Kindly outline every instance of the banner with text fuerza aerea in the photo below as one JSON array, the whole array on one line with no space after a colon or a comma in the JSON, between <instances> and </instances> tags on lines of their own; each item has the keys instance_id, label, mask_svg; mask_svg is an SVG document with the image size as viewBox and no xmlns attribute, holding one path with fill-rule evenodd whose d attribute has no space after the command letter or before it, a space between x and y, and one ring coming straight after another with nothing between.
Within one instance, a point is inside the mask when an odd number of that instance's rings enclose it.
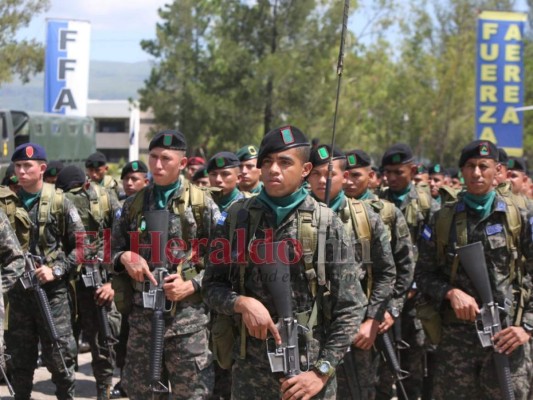
<instances>
[{"instance_id":1,"label":"banner with text fuerza aerea","mask_svg":"<svg viewBox=\"0 0 533 400\"><path fill-rule=\"evenodd\" d=\"M477 45L476 110L476 138L494 142L499 147L503 147L510 156L522 156L523 150L523 112L517 112L515 108L522 107L524 99L524 68L523 64L524 28L527 21L527 15L520 13L484 11L480 13L478 20Z\"/></svg>"},{"instance_id":2,"label":"banner with text fuerza aerea","mask_svg":"<svg viewBox=\"0 0 533 400\"><path fill-rule=\"evenodd\" d=\"M89 21L71 20L47 19L47 32L45 56L45 71L44 98L45 112L56 113L68 115L87 116L87 107L89 72L90 32L90 25Z\"/></svg>"}]
</instances>

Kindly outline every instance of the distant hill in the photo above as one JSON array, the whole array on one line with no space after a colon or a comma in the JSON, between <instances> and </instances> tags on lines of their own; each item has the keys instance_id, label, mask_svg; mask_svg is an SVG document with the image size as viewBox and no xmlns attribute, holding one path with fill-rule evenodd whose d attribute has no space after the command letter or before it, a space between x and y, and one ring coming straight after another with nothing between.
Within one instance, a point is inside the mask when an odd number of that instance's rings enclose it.
<instances>
[{"instance_id":1,"label":"distant hill","mask_svg":"<svg viewBox=\"0 0 533 400\"><path fill-rule=\"evenodd\" d=\"M149 76L151 68L151 62L126 63L101 61L91 61L90 66L89 89L89 99L114 100L118 100L132 98L138 98L137 90L143 86L144 82ZM31 111L43 111L44 84L43 86L44 73L41 73L33 77L29 83L24 85L18 80L14 82L0 86L0 108L19 109Z\"/></svg>"}]
</instances>

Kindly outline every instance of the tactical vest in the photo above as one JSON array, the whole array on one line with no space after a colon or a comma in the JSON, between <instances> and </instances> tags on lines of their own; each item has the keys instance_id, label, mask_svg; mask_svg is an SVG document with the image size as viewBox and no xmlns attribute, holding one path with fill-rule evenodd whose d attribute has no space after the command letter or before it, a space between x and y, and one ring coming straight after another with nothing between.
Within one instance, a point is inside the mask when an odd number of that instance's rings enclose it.
<instances>
[{"instance_id":1,"label":"tactical vest","mask_svg":"<svg viewBox=\"0 0 533 400\"><path fill-rule=\"evenodd\" d=\"M0 208L4 211L7 216L11 226L15 233L23 251L28 251L30 239L31 222L30 218L26 210L22 206L20 200L14 192L10 190L8 186L0 186Z\"/></svg>"},{"instance_id":2,"label":"tactical vest","mask_svg":"<svg viewBox=\"0 0 533 400\"><path fill-rule=\"evenodd\" d=\"M111 204L109 194L106 189L96 184L91 184L92 190L86 190L89 202L89 207L87 207L87 198L80 193L83 189L83 187L76 188L71 190L65 194L70 201L74 204L77 209L86 231L100 232L103 227L105 218L111 213Z\"/></svg>"},{"instance_id":3,"label":"tactical vest","mask_svg":"<svg viewBox=\"0 0 533 400\"><path fill-rule=\"evenodd\" d=\"M507 209L505 216L505 225L506 241L508 250L511 255L511 261L509 266L510 272L510 282L516 285L514 290L517 300L514 312L515 318L514 324L518 326L521 324L522 315L525 303L529 297L529 292L523 284L524 268L520 251L520 243L521 221L520 212L518 206L507 196L500 196L505 202ZM441 209L435 222L435 229L437 237L436 243L437 249L437 263L440 264L444 263L447 252L449 252L449 239L455 214L455 227L457 246L460 247L468 244L467 231L467 222L466 207L463 202L456 201L445 204ZM459 263L459 256L455 254L452 265L450 279L450 285L455 281Z\"/></svg>"},{"instance_id":4,"label":"tactical vest","mask_svg":"<svg viewBox=\"0 0 533 400\"><path fill-rule=\"evenodd\" d=\"M64 192L60 189L56 189L54 185L47 183L43 183L43 185L39 202L38 217L39 239L39 245L45 256L50 257L53 261L54 254L47 253L47 246L45 234L45 228L50 214L54 215L58 224L60 235L65 238L66 234L66 229L64 203Z\"/></svg>"}]
</instances>

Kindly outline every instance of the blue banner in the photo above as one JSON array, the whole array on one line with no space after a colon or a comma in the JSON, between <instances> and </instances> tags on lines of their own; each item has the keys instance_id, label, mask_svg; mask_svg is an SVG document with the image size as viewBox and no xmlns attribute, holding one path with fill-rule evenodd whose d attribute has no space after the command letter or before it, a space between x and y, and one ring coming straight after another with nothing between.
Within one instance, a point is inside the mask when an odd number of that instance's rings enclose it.
<instances>
[{"instance_id":1,"label":"blue banner","mask_svg":"<svg viewBox=\"0 0 533 400\"><path fill-rule=\"evenodd\" d=\"M476 98L476 138L491 141L506 150L510 156L523 156L523 113L515 110L523 106L524 96L523 40L524 28L527 18L526 14L503 12L481 12L478 20Z\"/></svg>"},{"instance_id":2,"label":"blue banner","mask_svg":"<svg viewBox=\"0 0 533 400\"><path fill-rule=\"evenodd\" d=\"M88 81L89 77L89 55L90 25L87 21L55 20L47 20L46 52L45 57L44 112L72 115L87 116Z\"/></svg>"}]
</instances>

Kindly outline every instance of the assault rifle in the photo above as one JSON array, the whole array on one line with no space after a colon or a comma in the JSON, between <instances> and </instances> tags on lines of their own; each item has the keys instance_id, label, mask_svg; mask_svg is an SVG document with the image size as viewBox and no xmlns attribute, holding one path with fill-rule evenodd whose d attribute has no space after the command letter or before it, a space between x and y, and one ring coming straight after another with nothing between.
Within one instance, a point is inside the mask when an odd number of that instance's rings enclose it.
<instances>
[{"instance_id":1,"label":"assault rifle","mask_svg":"<svg viewBox=\"0 0 533 400\"><path fill-rule=\"evenodd\" d=\"M279 261L280 251L288 250L285 242L276 242L274 243L267 243L264 247L260 246L257 247L258 253L265 252L263 255L259 255L260 259L274 258L276 262L262 264L260 267L262 281L266 283L268 289L272 297L278 318L276 325L281 337L282 342L279 346L275 344L272 337L267 338L267 354L272 372L281 372L288 378L298 375L302 372L301 365L299 338L300 336L305 337L309 329L297 323L293 313L292 304L290 272L289 265L283 263ZM309 358L307 345L305 345L307 367L306 372L309 368L308 362ZM287 255L284 259L288 259Z\"/></svg>"},{"instance_id":2,"label":"assault rifle","mask_svg":"<svg viewBox=\"0 0 533 400\"><path fill-rule=\"evenodd\" d=\"M109 323L108 310L106 305L97 305L97 312L99 327L99 331L103 340L104 345L107 347L109 357L114 361L114 345L118 343L118 341L113 334ZM85 264L82 268L82 272L81 277L86 288L94 288L96 290L103 286L103 279L101 271L101 265L102 259L96 258L89 263ZM97 339L96 342L98 344Z\"/></svg>"},{"instance_id":3,"label":"assault rifle","mask_svg":"<svg viewBox=\"0 0 533 400\"><path fill-rule=\"evenodd\" d=\"M5 382L11 397L15 397L15 392L8 378L5 368L7 362L11 359L10 355L4 353L0 355L0 371Z\"/></svg>"},{"instance_id":4,"label":"assault rifle","mask_svg":"<svg viewBox=\"0 0 533 400\"><path fill-rule=\"evenodd\" d=\"M481 300L482 304L479 314L476 319L476 327L479 339L483 348L490 347L494 347L492 340L493 336L502 330L502 325L500 319L500 311L505 311L505 309L500 308L494 300L487 270L483 246L481 242L476 242L456 249L462 266L473 284ZM508 356L495 350L493 354L493 358L502 395L504 400L514 400L514 394L513 390Z\"/></svg>"},{"instance_id":5,"label":"assault rifle","mask_svg":"<svg viewBox=\"0 0 533 400\"><path fill-rule=\"evenodd\" d=\"M156 266L152 272L157 282L156 286L150 280L145 280L143 292L143 304L144 308L153 310L150 345L150 386L153 394L158 393L168 393L169 389L161 380L163 359L164 341L165 321L164 314L171 311L173 307L173 303L166 300L165 294L163 288L164 278L170 274L166 268L167 260L165 250L168 239L169 210L153 210L143 212L143 217L146 222L146 228L148 233L159 233L159 254L152 253L152 264ZM158 255L158 259L154 258ZM154 234L152 238L154 241Z\"/></svg>"},{"instance_id":6,"label":"assault rifle","mask_svg":"<svg viewBox=\"0 0 533 400\"><path fill-rule=\"evenodd\" d=\"M60 339L53 317L49 301L46 292L42 287L35 273L36 269L35 265L35 261L42 265L42 257L26 253L25 256L25 271L20 279L23 286L26 290L32 289L35 295L41 316L44 322L53 346L58 352L64 369L70 376L70 374L65 362L61 347Z\"/></svg>"},{"instance_id":7,"label":"assault rifle","mask_svg":"<svg viewBox=\"0 0 533 400\"><path fill-rule=\"evenodd\" d=\"M393 344L389 335L389 332L385 332L385 333L377 335L376 340L376 345L381 351L382 356L395 376L396 385L403 395L404 400L408 398L405 389L403 385L402 380L406 378L410 375L407 371L401 369L400 362L395 351L395 348ZM396 321L397 324L401 321Z\"/></svg>"}]
</instances>

